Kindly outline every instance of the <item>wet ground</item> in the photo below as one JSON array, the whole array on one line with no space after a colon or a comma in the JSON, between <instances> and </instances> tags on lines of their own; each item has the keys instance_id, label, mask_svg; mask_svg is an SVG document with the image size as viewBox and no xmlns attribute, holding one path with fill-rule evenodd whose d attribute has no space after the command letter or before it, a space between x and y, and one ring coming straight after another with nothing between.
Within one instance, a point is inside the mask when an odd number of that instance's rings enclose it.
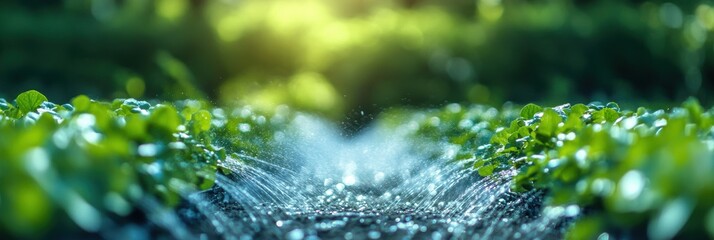
<instances>
[{"instance_id":1,"label":"wet ground","mask_svg":"<svg viewBox=\"0 0 714 240\"><path fill-rule=\"evenodd\" d=\"M340 194L334 194L333 201L326 201L323 195L304 205L278 204L267 201L261 204L252 204L248 206L220 187L216 187L210 190L196 194L192 197L201 201L202 205L184 204L177 213L196 236L212 239L520 239L562 239L563 228L570 220L566 217L549 218L542 215L542 193L517 194L505 193L492 200L472 203L481 205L470 206L473 211L448 211L459 203L452 202L441 202L430 208L424 208L408 201L397 201L380 196L362 195L344 191Z\"/></svg>"},{"instance_id":2,"label":"wet ground","mask_svg":"<svg viewBox=\"0 0 714 240\"><path fill-rule=\"evenodd\" d=\"M449 161L456 152L451 145L426 144L422 146L433 146L438 154L418 154L402 134L374 129L351 138L345 138L333 127L317 119L306 117L297 117L293 124L295 128L275 144L281 150L268 156L258 157L240 155L222 162L223 167L230 170L230 175L219 175L213 189L184 196L186 200L176 211L177 227L165 227L174 238L239 239L561 239L565 229L580 212L578 207L543 207L543 192L536 191L517 193L511 191L512 177L516 171L503 171L488 178L482 178L469 166L463 166ZM173 231L181 226L189 230L189 234Z\"/></svg>"}]
</instances>

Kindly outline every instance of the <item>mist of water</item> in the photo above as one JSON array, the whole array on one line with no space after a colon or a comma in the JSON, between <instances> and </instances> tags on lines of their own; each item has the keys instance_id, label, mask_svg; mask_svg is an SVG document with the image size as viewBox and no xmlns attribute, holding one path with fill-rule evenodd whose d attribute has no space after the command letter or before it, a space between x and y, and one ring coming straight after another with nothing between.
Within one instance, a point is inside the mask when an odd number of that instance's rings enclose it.
<instances>
[{"instance_id":1,"label":"mist of water","mask_svg":"<svg viewBox=\"0 0 714 240\"><path fill-rule=\"evenodd\" d=\"M542 203L544 193L536 191L518 193L512 192L510 186L514 171L505 171L488 178L480 178L472 169L438 158L421 155L414 148L414 141L395 131L373 127L352 138L343 138L337 128L316 118L303 115L295 118L288 130L272 143L281 150L266 155L276 158L263 159L239 154L237 159L228 159L223 167L231 170L232 174L218 176L214 189L185 196L189 204L177 214L196 236L230 239L318 239L323 238L356 239L397 238L468 239L561 238L564 229L580 211L576 208L543 208ZM174 237L192 236L187 233L176 233ZM436 148L440 148L439 143L433 143Z\"/></svg>"}]
</instances>

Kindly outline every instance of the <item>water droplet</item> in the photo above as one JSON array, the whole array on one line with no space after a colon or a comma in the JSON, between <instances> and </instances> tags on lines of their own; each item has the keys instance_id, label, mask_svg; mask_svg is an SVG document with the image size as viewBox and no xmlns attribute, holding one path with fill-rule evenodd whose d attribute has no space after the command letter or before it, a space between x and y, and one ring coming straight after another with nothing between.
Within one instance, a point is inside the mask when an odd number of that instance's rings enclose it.
<instances>
[{"instance_id":1,"label":"water droplet","mask_svg":"<svg viewBox=\"0 0 714 240\"><path fill-rule=\"evenodd\" d=\"M345 185L350 186L354 185L357 181L356 177L353 175L347 175L343 177L342 181Z\"/></svg>"},{"instance_id":2,"label":"water droplet","mask_svg":"<svg viewBox=\"0 0 714 240\"><path fill-rule=\"evenodd\" d=\"M570 205L565 208L565 213L564 211L565 216L572 217L577 216L580 212L580 208L576 205Z\"/></svg>"},{"instance_id":3,"label":"water droplet","mask_svg":"<svg viewBox=\"0 0 714 240\"><path fill-rule=\"evenodd\" d=\"M381 234L380 232L376 231L373 230L368 233L368 238L372 239L376 239L380 238Z\"/></svg>"},{"instance_id":4,"label":"water droplet","mask_svg":"<svg viewBox=\"0 0 714 240\"><path fill-rule=\"evenodd\" d=\"M433 117L429 119L429 123L431 126L438 127L440 124L440 118L436 117Z\"/></svg>"},{"instance_id":5,"label":"water droplet","mask_svg":"<svg viewBox=\"0 0 714 240\"><path fill-rule=\"evenodd\" d=\"M586 164L587 156L587 151L584 149L579 149L575 154L576 161L578 161L578 163L583 165Z\"/></svg>"},{"instance_id":6,"label":"water droplet","mask_svg":"<svg viewBox=\"0 0 714 240\"><path fill-rule=\"evenodd\" d=\"M171 149L175 149L180 150L185 149L188 147L182 142L172 142L168 144L168 147Z\"/></svg>"},{"instance_id":7,"label":"water droplet","mask_svg":"<svg viewBox=\"0 0 714 240\"><path fill-rule=\"evenodd\" d=\"M122 216L129 214L132 208L131 206L122 196L115 192L111 192L107 194L106 194L104 198L104 206L114 212Z\"/></svg>"},{"instance_id":8,"label":"water droplet","mask_svg":"<svg viewBox=\"0 0 714 240\"><path fill-rule=\"evenodd\" d=\"M26 156L25 165L29 172L36 174L41 174L47 170L50 166L50 158L48 153L42 148L37 147L27 152Z\"/></svg>"},{"instance_id":9,"label":"water droplet","mask_svg":"<svg viewBox=\"0 0 714 240\"><path fill-rule=\"evenodd\" d=\"M144 169L145 167L146 172L152 175L159 177L161 173L161 166L158 162L154 162L150 164L144 164Z\"/></svg>"},{"instance_id":10,"label":"water droplet","mask_svg":"<svg viewBox=\"0 0 714 240\"><path fill-rule=\"evenodd\" d=\"M324 178L323 185L324 186L326 187L332 184L333 180L332 178L326 178L325 180Z\"/></svg>"},{"instance_id":11,"label":"water droplet","mask_svg":"<svg viewBox=\"0 0 714 240\"><path fill-rule=\"evenodd\" d=\"M565 208L558 206L554 206L556 207L546 207L544 210L544 215L552 219L557 218L563 215L564 209Z\"/></svg>"},{"instance_id":12,"label":"water droplet","mask_svg":"<svg viewBox=\"0 0 714 240\"><path fill-rule=\"evenodd\" d=\"M638 197L642 191L645 185L645 178L639 171L633 170L626 173L621 179L619 183L619 187L620 193L623 198L632 200Z\"/></svg>"},{"instance_id":13,"label":"water droplet","mask_svg":"<svg viewBox=\"0 0 714 240\"><path fill-rule=\"evenodd\" d=\"M151 157L155 156L158 152L158 147L154 144L143 144L138 147L137 152L141 157Z\"/></svg>"},{"instance_id":14,"label":"water droplet","mask_svg":"<svg viewBox=\"0 0 714 240\"><path fill-rule=\"evenodd\" d=\"M448 108L446 109L452 113L457 113L461 111L461 106L457 103L450 103L452 104L448 104L446 108Z\"/></svg>"},{"instance_id":15,"label":"water droplet","mask_svg":"<svg viewBox=\"0 0 714 240\"><path fill-rule=\"evenodd\" d=\"M566 140L574 140L576 138L576 134L573 132L571 132L566 135Z\"/></svg>"},{"instance_id":16,"label":"water droplet","mask_svg":"<svg viewBox=\"0 0 714 240\"><path fill-rule=\"evenodd\" d=\"M239 127L239 131L243 132L247 132L251 131L251 126L249 124L245 123L241 123L240 125L239 123L238 129Z\"/></svg>"},{"instance_id":17,"label":"water droplet","mask_svg":"<svg viewBox=\"0 0 714 240\"><path fill-rule=\"evenodd\" d=\"M463 119L458 123L458 127L464 129L472 127L474 124L472 120L468 119Z\"/></svg>"},{"instance_id":18,"label":"water droplet","mask_svg":"<svg viewBox=\"0 0 714 240\"><path fill-rule=\"evenodd\" d=\"M296 229L291 231L287 234L287 239L294 240L299 240L304 238L304 232L300 229Z\"/></svg>"},{"instance_id":19,"label":"water droplet","mask_svg":"<svg viewBox=\"0 0 714 240\"><path fill-rule=\"evenodd\" d=\"M255 121L256 121L257 124L261 125L265 123L266 122L266 118L263 116L258 116Z\"/></svg>"},{"instance_id":20,"label":"water droplet","mask_svg":"<svg viewBox=\"0 0 714 240\"><path fill-rule=\"evenodd\" d=\"M73 192L67 195L67 204L66 208L69 215L74 221L75 223L83 229L90 232L94 232L98 230L101 226L101 216L99 212L92 206L88 203L79 195Z\"/></svg>"},{"instance_id":21,"label":"water droplet","mask_svg":"<svg viewBox=\"0 0 714 240\"><path fill-rule=\"evenodd\" d=\"M665 119L659 119L657 120L653 123L654 128L655 127L662 127L666 125L667 125L667 120Z\"/></svg>"},{"instance_id":22,"label":"water droplet","mask_svg":"<svg viewBox=\"0 0 714 240\"><path fill-rule=\"evenodd\" d=\"M670 239L674 237L686 223L690 216L694 207L693 201L687 199L683 197L681 197L671 201L664 206L656 217L651 220L648 227L648 237L654 239Z\"/></svg>"},{"instance_id":23,"label":"water droplet","mask_svg":"<svg viewBox=\"0 0 714 240\"><path fill-rule=\"evenodd\" d=\"M609 234L605 232L601 233L597 238L597 240L609 240L610 238Z\"/></svg>"},{"instance_id":24,"label":"water droplet","mask_svg":"<svg viewBox=\"0 0 714 240\"><path fill-rule=\"evenodd\" d=\"M631 116L633 117L625 118L621 123L624 128L629 130L630 129L634 128L637 124L638 121L636 116Z\"/></svg>"},{"instance_id":25,"label":"water droplet","mask_svg":"<svg viewBox=\"0 0 714 240\"><path fill-rule=\"evenodd\" d=\"M102 135L92 130L85 130L87 131L82 131L82 136L87 142L95 144L99 142L101 139Z\"/></svg>"},{"instance_id":26,"label":"water droplet","mask_svg":"<svg viewBox=\"0 0 714 240\"><path fill-rule=\"evenodd\" d=\"M560 133L557 135L557 139L560 140L564 140L566 139L566 135L564 133Z\"/></svg>"},{"instance_id":27,"label":"water droplet","mask_svg":"<svg viewBox=\"0 0 714 240\"><path fill-rule=\"evenodd\" d=\"M378 172L374 175L374 179L375 183L380 183L384 180L385 176L384 172Z\"/></svg>"},{"instance_id":28,"label":"water droplet","mask_svg":"<svg viewBox=\"0 0 714 240\"><path fill-rule=\"evenodd\" d=\"M77 125L80 129L83 129L90 128L95 125L96 121L96 119L94 115L84 113L77 116L75 121Z\"/></svg>"}]
</instances>

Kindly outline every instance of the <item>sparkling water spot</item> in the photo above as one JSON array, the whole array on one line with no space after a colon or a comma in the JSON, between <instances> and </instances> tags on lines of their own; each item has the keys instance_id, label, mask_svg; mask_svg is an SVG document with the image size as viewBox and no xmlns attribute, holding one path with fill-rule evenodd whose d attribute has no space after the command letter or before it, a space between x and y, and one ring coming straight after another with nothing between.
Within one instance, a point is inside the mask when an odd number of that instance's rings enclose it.
<instances>
[{"instance_id":1,"label":"sparkling water spot","mask_svg":"<svg viewBox=\"0 0 714 240\"><path fill-rule=\"evenodd\" d=\"M323 122L306 115L299 116L292 121L283 113L270 118L271 125L279 118L290 127L273 138L279 151L260 153L265 159L236 152L220 163L231 174L217 174L215 188L181 197L190 201L190 207L179 206L176 212L171 211L159 221L173 231L189 228L206 234L209 238L250 239L453 239L560 239L571 222L580 212L578 206L542 207L545 193L537 191L513 192L511 188L514 172L506 170L487 178L479 178L470 170L452 163L443 156L456 157L461 150L452 144L423 142L418 146L437 146L438 154L420 155L415 153L409 140L402 134L409 134L408 125L393 132L378 128L368 129L356 136L345 138L338 129L330 128ZM165 166L158 162L142 167L158 179L168 180L160 174ZM407 121L415 124L433 121L429 116L423 115ZM474 128L490 129L489 124L474 123ZM595 192L596 183L581 188ZM204 224L195 224L194 219L207 219ZM606 191L607 184L600 182L600 191ZM468 113L464 113L463 119L476 119ZM139 199L142 189L137 187L138 192L132 195ZM534 159L546 159L545 155L533 155ZM181 185L170 179L171 188ZM231 113L240 115L246 109ZM562 138L567 141L570 134L565 134ZM620 189L613 183L611 189ZM182 226L183 219L190 219Z\"/></svg>"},{"instance_id":2,"label":"sparkling water spot","mask_svg":"<svg viewBox=\"0 0 714 240\"><path fill-rule=\"evenodd\" d=\"M381 235L381 233L377 231L370 231L368 234L368 238L371 239L379 239Z\"/></svg>"},{"instance_id":3,"label":"sparkling water spot","mask_svg":"<svg viewBox=\"0 0 714 240\"><path fill-rule=\"evenodd\" d=\"M304 238L304 232L300 229L296 229L291 231L287 234L287 239L294 240L299 240Z\"/></svg>"},{"instance_id":4,"label":"sparkling water spot","mask_svg":"<svg viewBox=\"0 0 714 240\"><path fill-rule=\"evenodd\" d=\"M342 181L345 185L350 186L354 185L357 181L357 178L353 175L347 175L343 177Z\"/></svg>"},{"instance_id":5,"label":"sparkling water spot","mask_svg":"<svg viewBox=\"0 0 714 240\"><path fill-rule=\"evenodd\" d=\"M147 157L151 157L155 156L158 152L158 147L154 144L143 144L138 147L137 152L140 155L138 156Z\"/></svg>"},{"instance_id":6,"label":"sparkling water spot","mask_svg":"<svg viewBox=\"0 0 714 240\"><path fill-rule=\"evenodd\" d=\"M380 171L381 172L377 172L374 176L374 182L377 183L382 183L380 182L384 181L385 175L385 173Z\"/></svg>"},{"instance_id":7,"label":"sparkling water spot","mask_svg":"<svg viewBox=\"0 0 714 240\"><path fill-rule=\"evenodd\" d=\"M251 125L246 123L242 123L238 125L238 127L239 131L244 132L250 132L251 130Z\"/></svg>"},{"instance_id":8,"label":"sparkling water spot","mask_svg":"<svg viewBox=\"0 0 714 240\"><path fill-rule=\"evenodd\" d=\"M638 170L633 170L626 173L621 179L619 184L621 196L626 199L634 199L638 197L642 191L645 185L645 178Z\"/></svg>"}]
</instances>

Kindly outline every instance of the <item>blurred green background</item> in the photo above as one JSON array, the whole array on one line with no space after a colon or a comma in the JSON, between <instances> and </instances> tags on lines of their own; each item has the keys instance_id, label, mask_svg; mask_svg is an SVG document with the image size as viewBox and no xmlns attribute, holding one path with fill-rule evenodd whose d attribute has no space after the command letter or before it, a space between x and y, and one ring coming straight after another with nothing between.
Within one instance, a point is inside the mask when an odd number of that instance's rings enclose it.
<instances>
[{"instance_id":1,"label":"blurred green background","mask_svg":"<svg viewBox=\"0 0 714 240\"><path fill-rule=\"evenodd\" d=\"M55 102L64 102L79 94L101 99L122 97L172 99L207 98L219 105L252 104L261 109L288 104L298 109L315 112L335 120L359 124L383 109L395 106L434 106L449 102L471 102L499 105L504 102L554 104L568 102L617 101L625 107L638 105L661 106L695 96L707 106L714 101L710 93L714 87L714 46L710 37L714 28L714 1L535 0L228 0L53 0L20 0L0 2L0 97L10 98L27 89L38 89Z\"/></svg>"}]
</instances>

